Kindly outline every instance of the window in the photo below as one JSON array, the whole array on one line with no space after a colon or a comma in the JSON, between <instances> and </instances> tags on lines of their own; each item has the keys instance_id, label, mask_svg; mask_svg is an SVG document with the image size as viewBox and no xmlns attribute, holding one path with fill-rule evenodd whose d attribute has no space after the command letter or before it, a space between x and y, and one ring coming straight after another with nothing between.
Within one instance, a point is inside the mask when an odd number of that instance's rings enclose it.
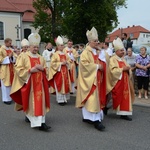
<instances>
[{"instance_id":1,"label":"window","mask_svg":"<svg viewBox=\"0 0 150 150\"><path fill-rule=\"evenodd\" d=\"M4 40L4 27L3 22L0 22L0 40Z\"/></svg>"},{"instance_id":2,"label":"window","mask_svg":"<svg viewBox=\"0 0 150 150\"><path fill-rule=\"evenodd\" d=\"M133 36L133 33L130 33L130 38L133 38L134 34Z\"/></svg>"},{"instance_id":3,"label":"window","mask_svg":"<svg viewBox=\"0 0 150 150\"><path fill-rule=\"evenodd\" d=\"M150 36L149 34L146 34L146 38L149 38Z\"/></svg>"},{"instance_id":4,"label":"window","mask_svg":"<svg viewBox=\"0 0 150 150\"><path fill-rule=\"evenodd\" d=\"M31 33L31 29L24 29L24 38L27 39L28 39L28 37Z\"/></svg>"},{"instance_id":5,"label":"window","mask_svg":"<svg viewBox=\"0 0 150 150\"><path fill-rule=\"evenodd\" d=\"M145 34L143 34L143 38L145 38Z\"/></svg>"}]
</instances>

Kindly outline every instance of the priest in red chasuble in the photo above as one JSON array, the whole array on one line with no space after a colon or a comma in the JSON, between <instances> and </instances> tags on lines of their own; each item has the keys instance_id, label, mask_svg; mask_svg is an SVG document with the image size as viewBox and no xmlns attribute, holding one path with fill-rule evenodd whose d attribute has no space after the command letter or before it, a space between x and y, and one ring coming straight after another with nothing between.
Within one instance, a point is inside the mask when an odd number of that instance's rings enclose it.
<instances>
[{"instance_id":1,"label":"priest in red chasuble","mask_svg":"<svg viewBox=\"0 0 150 150\"><path fill-rule=\"evenodd\" d=\"M104 76L104 63L99 59L99 55L98 50L99 49L98 42L98 37L97 30L93 27L90 31L88 30L86 34L87 37L89 42L85 49L80 56L79 68L79 72L77 86L76 106L77 107L82 109L83 122L85 122L93 124L95 128L101 131L105 129L105 127L102 123L103 117L103 109L105 105L106 89L105 83L103 82ZM103 90L104 93L100 92Z\"/></svg>"},{"instance_id":2,"label":"priest in red chasuble","mask_svg":"<svg viewBox=\"0 0 150 150\"><path fill-rule=\"evenodd\" d=\"M26 116L25 120L26 122L30 122L32 128L35 127L39 127L39 130L48 131L50 127L46 125L45 121L45 117L46 113L50 110L50 103L49 90L48 81L46 77L46 63L43 57L41 57L38 53L39 48L40 38L39 34L35 33L32 33L28 38L30 46L28 51L19 57L16 64L15 65L15 76L13 82L11 91L11 95L12 99L16 102L16 109L18 110L22 110L24 111Z\"/></svg>"},{"instance_id":3,"label":"priest in red chasuble","mask_svg":"<svg viewBox=\"0 0 150 150\"><path fill-rule=\"evenodd\" d=\"M64 45L62 37L58 36L55 42L56 42L57 50L53 55L51 59L51 64L49 70L49 75L48 79L50 84L54 90L53 90L56 94L56 100L59 105L64 106L70 98L71 87L71 83L69 73L69 61L71 61L67 54L63 52Z\"/></svg>"},{"instance_id":4,"label":"priest in red chasuble","mask_svg":"<svg viewBox=\"0 0 150 150\"><path fill-rule=\"evenodd\" d=\"M121 118L126 120L130 121L133 119L130 117L132 114L132 103L134 99L134 93L133 86L131 80L132 72L130 67L126 62L123 56L124 56L124 47L122 42L120 38L118 38L113 41L113 43L115 51L115 55L110 58L109 68L110 70L110 75L111 79L110 80L111 86L110 91L112 90L113 109L116 110L116 114L119 115L120 115Z\"/></svg>"}]
</instances>

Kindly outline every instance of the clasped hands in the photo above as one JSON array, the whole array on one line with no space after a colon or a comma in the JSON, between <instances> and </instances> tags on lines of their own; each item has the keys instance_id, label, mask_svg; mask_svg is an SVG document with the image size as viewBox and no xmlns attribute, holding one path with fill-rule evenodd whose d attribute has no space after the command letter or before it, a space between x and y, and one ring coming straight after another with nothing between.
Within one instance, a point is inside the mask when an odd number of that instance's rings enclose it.
<instances>
[{"instance_id":1,"label":"clasped hands","mask_svg":"<svg viewBox=\"0 0 150 150\"><path fill-rule=\"evenodd\" d=\"M30 73L35 73L40 71L44 71L44 67L42 65L38 64L35 65L35 66L30 69Z\"/></svg>"},{"instance_id":2,"label":"clasped hands","mask_svg":"<svg viewBox=\"0 0 150 150\"><path fill-rule=\"evenodd\" d=\"M128 72L130 72L128 71L132 68L128 66L124 66L123 69L123 71Z\"/></svg>"},{"instance_id":3,"label":"clasped hands","mask_svg":"<svg viewBox=\"0 0 150 150\"><path fill-rule=\"evenodd\" d=\"M61 64L63 65L67 65L68 63L68 62L64 60Z\"/></svg>"},{"instance_id":4,"label":"clasped hands","mask_svg":"<svg viewBox=\"0 0 150 150\"><path fill-rule=\"evenodd\" d=\"M103 66L100 64L98 64L98 69L102 71L103 71Z\"/></svg>"},{"instance_id":5,"label":"clasped hands","mask_svg":"<svg viewBox=\"0 0 150 150\"><path fill-rule=\"evenodd\" d=\"M147 71L150 66L150 64L146 66L142 66L141 69L144 69L142 70Z\"/></svg>"},{"instance_id":6,"label":"clasped hands","mask_svg":"<svg viewBox=\"0 0 150 150\"><path fill-rule=\"evenodd\" d=\"M13 55L13 52L10 52L8 56L10 59Z\"/></svg>"}]
</instances>

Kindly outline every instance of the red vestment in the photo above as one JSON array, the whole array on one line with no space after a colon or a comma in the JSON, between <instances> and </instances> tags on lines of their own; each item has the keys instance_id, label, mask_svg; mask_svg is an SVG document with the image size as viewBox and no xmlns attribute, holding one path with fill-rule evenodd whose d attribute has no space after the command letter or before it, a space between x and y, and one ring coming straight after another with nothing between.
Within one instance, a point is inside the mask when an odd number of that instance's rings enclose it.
<instances>
[{"instance_id":1,"label":"red vestment","mask_svg":"<svg viewBox=\"0 0 150 150\"><path fill-rule=\"evenodd\" d=\"M103 71L99 70L97 72L97 77L96 75L97 79L97 85L94 85L94 83L89 93L85 99L82 103L85 103L92 94L96 89L97 87L98 89L98 98L100 102L100 108L103 108L106 104L106 64L102 61L98 59L98 55L91 54L93 55L94 62L95 64L99 64L102 65L103 69Z\"/></svg>"},{"instance_id":2,"label":"red vestment","mask_svg":"<svg viewBox=\"0 0 150 150\"><path fill-rule=\"evenodd\" d=\"M49 108L50 108L50 104L49 89L48 82L46 77L46 73L44 71L42 72L40 71L36 73L32 73L29 79L27 84L23 84L25 85L20 89L14 93L13 93L10 95L11 97L17 104L22 105L22 107L23 111L27 111L29 103L29 97L31 90L31 84L33 84L33 88L34 96L33 101L34 99L34 115L37 116L42 116L43 114L43 110L42 110L44 107ZM31 66L31 68L35 66L35 64L40 64L40 62L39 58L31 58L29 55ZM42 98L43 100L42 94L43 91L45 96L44 98L45 102L45 106L43 107L42 104ZM42 91L42 83L44 88Z\"/></svg>"},{"instance_id":3,"label":"red vestment","mask_svg":"<svg viewBox=\"0 0 150 150\"><path fill-rule=\"evenodd\" d=\"M113 107L113 109L117 109L118 106L120 106L120 111L129 111L130 96L129 89L129 76L127 72L123 72L122 75L122 77L120 81L119 79L112 91ZM122 68L125 66L126 66L124 62L118 61L119 67Z\"/></svg>"},{"instance_id":4,"label":"red vestment","mask_svg":"<svg viewBox=\"0 0 150 150\"><path fill-rule=\"evenodd\" d=\"M69 82L68 69L66 65L61 65L61 70L57 72L54 76L52 80L49 81L49 83L55 90L54 82L55 82L57 89L58 92L60 92L62 88L63 85L65 90L65 93L62 94L66 94L69 93L70 89L69 91ZM59 53L60 61L61 62L66 61L66 56L64 55L60 55Z\"/></svg>"}]
</instances>

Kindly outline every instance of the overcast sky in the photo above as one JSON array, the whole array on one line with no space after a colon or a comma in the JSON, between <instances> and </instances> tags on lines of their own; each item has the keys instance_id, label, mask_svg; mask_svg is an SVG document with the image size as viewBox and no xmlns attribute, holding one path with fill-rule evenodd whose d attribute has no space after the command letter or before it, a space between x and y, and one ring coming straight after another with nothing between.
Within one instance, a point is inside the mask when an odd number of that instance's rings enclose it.
<instances>
[{"instance_id":1,"label":"overcast sky","mask_svg":"<svg viewBox=\"0 0 150 150\"><path fill-rule=\"evenodd\" d=\"M118 16L118 20L120 23L116 29L120 28L123 27L121 28L126 28L127 26L140 25L145 28L149 30L150 30L150 0L127 0L127 8L120 8L117 12Z\"/></svg>"}]
</instances>

